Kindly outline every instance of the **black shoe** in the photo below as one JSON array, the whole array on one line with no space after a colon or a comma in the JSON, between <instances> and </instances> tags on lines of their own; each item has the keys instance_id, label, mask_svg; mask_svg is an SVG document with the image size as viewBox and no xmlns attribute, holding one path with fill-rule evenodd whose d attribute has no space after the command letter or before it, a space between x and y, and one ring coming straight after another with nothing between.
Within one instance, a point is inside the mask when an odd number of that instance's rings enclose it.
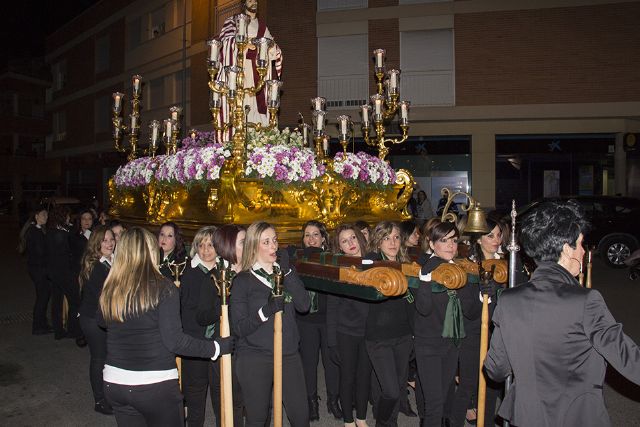
<instances>
[{"instance_id":1,"label":"black shoe","mask_svg":"<svg viewBox=\"0 0 640 427\"><path fill-rule=\"evenodd\" d=\"M408 417L417 417L417 415L412 408L409 399L405 399L400 402L400 404L399 411Z\"/></svg>"},{"instance_id":2,"label":"black shoe","mask_svg":"<svg viewBox=\"0 0 640 427\"><path fill-rule=\"evenodd\" d=\"M105 415L111 415L113 414L113 410L106 400L103 399L95 403L94 410Z\"/></svg>"},{"instance_id":3,"label":"black shoe","mask_svg":"<svg viewBox=\"0 0 640 427\"><path fill-rule=\"evenodd\" d=\"M337 396L328 396L327 401L327 407L328 413L332 414L336 419L341 420L343 419L343 413Z\"/></svg>"},{"instance_id":4,"label":"black shoe","mask_svg":"<svg viewBox=\"0 0 640 427\"><path fill-rule=\"evenodd\" d=\"M314 397L308 398L309 410L309 420L312 421L316 421L320 419L319 414L319 407L318 398L319 397L315 396Z\"/></svg>"},{"instance_id":5,"label":"black shoe","mask_svg":"<svg viewBox=\"0 0 640 427\"><path fill-rule=\"evenodd\" d=\"M75 341L76 345L80 348L83 348L87 346L87 342L83 335L80 337L76 338Z\"/></svg>"}]
</instances>

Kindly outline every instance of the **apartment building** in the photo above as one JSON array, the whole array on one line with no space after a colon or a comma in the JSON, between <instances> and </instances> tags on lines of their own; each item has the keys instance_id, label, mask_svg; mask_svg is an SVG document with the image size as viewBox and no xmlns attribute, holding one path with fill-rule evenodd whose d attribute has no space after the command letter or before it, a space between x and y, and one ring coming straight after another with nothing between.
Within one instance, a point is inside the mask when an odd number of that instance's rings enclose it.
<instances>
[{"instance_id":1,"label":"apartment building","mask_svg":"<svg viewBox=\"0 0 640 427\"><path fill-rule=\"evenodd\" d=\"M355 146L365 148L359 126L358 107L374 93L372 49L385 48L388 68L401 68L401 98L412 101L410 140L391 149L391 164L412 170L422 188L435 199L442 185L468 190L487 207L504 207L514 196L519 204L544 195L575 193L590 194L638 193L638 159L631 140L640 130L640 81L636 78L640 62L636 52L640 37L634 17L640 16L640 1L555 0L468 0L450 1L404 0L259 0L259 12L284 53L284 65L280 126L295 125L301 112L309 122L309 98L319 95L327 98L331 133L336 116L349 113L355 122ZM224 19L240 10L240 0L114 0L100 2L49 37L47 60L52 65L53 83L47 108L54 123L48 156L63 159L63 179L69 192L92 192L104 200L106 179L125 158L113 151L110 130L111 93L117 90L130 93L130 75L139 74L143 77L142 140L149 120L169 117L168 108L175 104L184 107L183 128L211 129L205 64L206 40L215 35ZM392 124L390 134L400 130Z\"/></svg>"}]
</instances>

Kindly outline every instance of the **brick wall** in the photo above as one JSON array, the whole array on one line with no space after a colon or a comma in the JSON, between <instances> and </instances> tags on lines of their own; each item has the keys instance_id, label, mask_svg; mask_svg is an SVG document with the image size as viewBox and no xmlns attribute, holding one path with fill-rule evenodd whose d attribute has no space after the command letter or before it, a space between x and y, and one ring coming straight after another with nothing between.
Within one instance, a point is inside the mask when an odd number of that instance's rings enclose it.
<instances>
[{"instance_id":1,"label":"brick wall","mask_svg":"<svg viewBox=\"0 0 640 427\"><path fill-rule=\"evenodd\" d=\"M465 14L455 15L456 105L493 105L640 101L640 80L637 75L640 68L640 55L630 54L639 50L640 36L637 18L640 14L640 3L624 3L613 5Z\"/></svg>"},{"instance_id":2,"label":"brick wall","mask_svg":"<svg viewBox=\"0 0 640 427\"><path fill-rule=\"evenodd\" d=\"M369 66L369 77L370 95L376 92L374 71L373 50L381 48L386 50L386 61L385 65L387 70L400 67L400 43L399 22L397 18L392 19L374 20L368 21L368 32L369 36L368 45L368 53L370 57Z\"/></svg>"},{"instance_id":3,"label":"brick wall","mask_svg":"<svg viewBox=\"0 0 640 427\"><path fill-rule=\"evenodd\" d=\"M283 52L283 80L281 109L279 118L281 126L296 124L298 119L298 112L302 112L305 116L305 121L310 123L310 98L317 96L317 46L315 17L316 13L316 0L271 0L266 2L266 12L267 25L271 33ZM261 15L262 20L266 15Z\"/></svg>"}]
</instances>

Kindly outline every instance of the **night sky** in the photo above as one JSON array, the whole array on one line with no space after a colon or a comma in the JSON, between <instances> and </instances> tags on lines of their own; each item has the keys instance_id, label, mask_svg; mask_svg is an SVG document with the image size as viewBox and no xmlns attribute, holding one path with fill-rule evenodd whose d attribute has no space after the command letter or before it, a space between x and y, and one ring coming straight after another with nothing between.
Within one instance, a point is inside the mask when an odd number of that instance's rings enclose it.
<instances>
[{"instance_id":1,"label":"night sky","mask_svg":"<svg viewBox=\"0 0 640 427\"><path fill-rule=\"evenodd\" d=\"M3 2L3 13L6 18L3 22L1 33L3 42L0 46L0 57L2 61L0 67L4 67L7 60L16 59L25 59L45 55L45 39L47 35L53 32L99 0L65 0L59 1L53 0L16 0L18 1Z\"/></svg>"}]
</instances>

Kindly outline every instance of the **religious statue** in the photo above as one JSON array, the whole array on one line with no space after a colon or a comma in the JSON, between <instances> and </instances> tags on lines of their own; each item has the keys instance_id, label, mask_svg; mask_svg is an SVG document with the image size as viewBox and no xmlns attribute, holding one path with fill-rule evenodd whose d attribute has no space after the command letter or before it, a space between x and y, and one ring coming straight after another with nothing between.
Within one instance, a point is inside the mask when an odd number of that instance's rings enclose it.
<instances>
[{"instance_id":1,"label":"religious statue","mask_svg":"<svg viewBox=\"0 0 640 427\"><path fill-rule=\"evenodd\" d=\"M224 81L224 66L236 66L237 50L235 37L237 32L236 21L237 14L225 20L217 39L222 43L220 58L222 65L216 79ZM244 96L244 103L247 113L246 122L265 125L269 124L266 89L262 88L255 96L248 94ZM243 13L249 16L250 20L247 31L248 40L264 37L273 39L265 23L257 18L258 0L242 0ZM247 51L244 60L244 88L253 87L259 79L256 60L258 55L258 49L252 45ZM274 79L279 79L282 71L282 53L278 45L274 42L268 53L268 62L265 80ZM221 115L221 124L229 117L229 108L225 97L222 102ZM231 137L231 129L227 134L222 137L228 141Z\"/></svg>"}]
</instances>

